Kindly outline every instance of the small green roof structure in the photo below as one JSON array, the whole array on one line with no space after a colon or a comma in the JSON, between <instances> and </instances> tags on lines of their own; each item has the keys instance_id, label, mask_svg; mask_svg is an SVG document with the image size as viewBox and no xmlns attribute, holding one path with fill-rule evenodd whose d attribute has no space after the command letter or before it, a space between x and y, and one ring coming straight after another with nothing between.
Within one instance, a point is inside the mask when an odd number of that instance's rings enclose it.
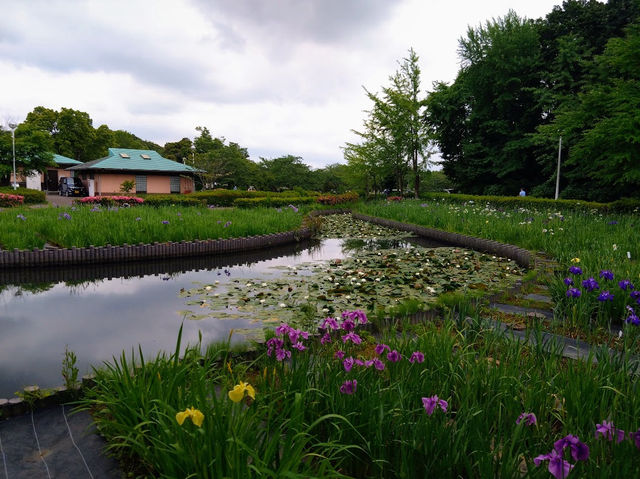
<instances>
[{"instance_id":1,"label":"small green roof structure","mask_svg":"<svg viewBox=\"0 0 640 479\"><path fill-rule=\"evenodd\" d=\"M79 161L62 155L57 154L53 154L53 160L58 166L73 165L80 165L83 163Z\"/></svg>"},{"instance_id":2,"label":"small green roof structure","mask_svg":"<svg viewBox=\"0 0 640 479\"><path fill-rule=\"evenodd\" d=\"M151 150L129 149L123 148L109 148L109 153L106 157L84 163L68 168L66 170L81 171L126 171L166 173L195 173L199 171L196 168L164 158L158 152Z\"/></svg>"}]
</instances>

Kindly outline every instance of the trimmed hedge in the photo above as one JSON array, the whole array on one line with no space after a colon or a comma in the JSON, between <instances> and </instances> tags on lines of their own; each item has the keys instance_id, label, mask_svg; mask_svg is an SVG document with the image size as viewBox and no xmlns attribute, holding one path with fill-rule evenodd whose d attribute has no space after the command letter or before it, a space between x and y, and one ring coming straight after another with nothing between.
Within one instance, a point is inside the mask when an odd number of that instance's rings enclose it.
<instances>
[{"instance_id":1,"label":"trimmed hedge","mask_svg":"<svg viewBox=\"0 0 640 479\"><path fill-rule=\"evenodd\" d=\"M46 193L42 191L29 189L25 188L18 188L15 190L11 187L0 187L0 193L20 195L20 196L24 197L24 204L39 204L46 203Z\"/></svg>"},{"instance_id":2,"label":"trimmed hedge","mask_svg":"<svg viewBox=\"0 0 640 479\"><path fill-rule=\"evenodd\" d=\"M116 196L98 196L86 197L79 199L73 201L77 204L111 206L127 204L131 206L141 204L146 202L142 198L131 196L124 196L118 195Z\"/></svg>"},{"instance_id":3,"label":"trimmed hedge","mask_svg":"<svg viewBox=\"0 0 640 479\"><path fill-rule=\"evenodd\" d=\"M250 198L239 198L233 201L233 205L237 207L251 208L256 207L279 207L293 205L308 204L316 202L316 198L312 197L299 197L290 196L286 197L272 197Z\"/></svg>"},{"instance_id":4,"label":"trimmed hedge","mask_svg":"<svg viewBox=\"0 0 640 479\"><path fill-rule=\"evenodd\" d=\"M191 195L186 195L169 194L165 195L153 195L145 196L145 205L150 206L169 206L173 205L186 206L205 206L206 203L203 199L195 198Z\"/></svg>"},{"instance_id":5,"label":"trimmed hedge","mask_svg":"<svg viewBox=\"0 0 640 479\"><path fill-rule=\"evenodd\" d=\"M283 198L289 202L284 204L291 203L293 198L317 196L317 193L313 193L295 190L289 190L281 193L264 191L226 190L228 189L215 189L217 190L203 191L190 194L189 196L196 198L205 200L208 205L223 206L233 206L236 199L267 198Z\"/></svg>"},{"instance_id":6,"label":"trimmed hedge","mask_svg":"<svg viewBox=\"0 0 640 479\"><path fill-rule=\"evenodd\" d=\"M5 193L0 193L0 207L12 207L19 206L23 205L24 201L24 197L20 195L11 194Z\"/></svg>"}]
</instances>

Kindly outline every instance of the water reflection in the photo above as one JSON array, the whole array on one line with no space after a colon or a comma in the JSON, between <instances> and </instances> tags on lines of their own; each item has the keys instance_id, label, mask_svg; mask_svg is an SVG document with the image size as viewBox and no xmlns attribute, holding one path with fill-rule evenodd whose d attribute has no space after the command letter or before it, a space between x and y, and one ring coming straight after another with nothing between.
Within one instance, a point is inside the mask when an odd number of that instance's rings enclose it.
<instances>
[{"instance_id":1,"label":"water reflection","mask_svg":"<svg viewBox=\"0 0 640 479\"><path fill-rule=\"evenodd\" d=\"M98 365L125 350L134 351L140 345L147 356L154 356L159 350L173 350L182 318L178 312L185 309L184 299L179 297L180 290L193 288L194 282L209 283L218 280L221 284L244 278L274 279L282 273L276 266L289 266L346 257L357 245L337 238L236 255L205 257L192 257L155 262L76 266L67 268L49 268L0 272L0 397L9 397L26 385L37 384L44 388L62 384L61 366L66 346L77 354L81 375L90 372L90 364ZM262 327L246 318L231 321L209 320L184 322L183 341L194 343L201 332L204 344L227 338L231 329ZM375 243L367 241L361 247L375 247ZM235 336L236 342L244 339L240 336Z\"/></svg>"}]
</instances>

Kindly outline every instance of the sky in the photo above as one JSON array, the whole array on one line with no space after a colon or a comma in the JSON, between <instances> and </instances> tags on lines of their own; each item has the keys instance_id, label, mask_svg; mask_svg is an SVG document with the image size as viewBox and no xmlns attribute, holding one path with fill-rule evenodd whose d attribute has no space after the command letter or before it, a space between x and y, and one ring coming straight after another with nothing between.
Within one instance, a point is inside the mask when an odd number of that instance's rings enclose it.
<instances>
[{"instance_id":1,"label":"sky","mask_svg":"<svg viewBox=\"0 0 640 479\"><path fill-rule=\"evenodd\" d=\"M358 141L351 129L360 129L370 106L363 89L380 92L412 46L420 58L422 85L426 95L434 81L453 82L460 65L456 48L469 27L476 27L513 9L519 16L533 19L545 16L559 0L113 0L0 0L0 122L21 122L36 105L56 109L65 107L88 112L95 128L104 123L114 130L121 129L161 145L186 137L194 139L196 126L207 126L212 134L247 147L252 160L292 154L315 168L344 161L341 148L347 141Z\"/></svg>"}]
</instances>

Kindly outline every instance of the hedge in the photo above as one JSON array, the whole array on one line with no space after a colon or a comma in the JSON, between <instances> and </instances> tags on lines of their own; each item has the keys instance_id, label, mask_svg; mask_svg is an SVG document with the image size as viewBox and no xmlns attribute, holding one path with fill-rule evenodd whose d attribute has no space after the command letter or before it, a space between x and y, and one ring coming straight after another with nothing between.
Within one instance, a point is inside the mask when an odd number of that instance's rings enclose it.
<instances>
[{"instance_id":1,"label":"hedge","mask_svg":"<svg viewBox=\"0 0 640 479\"><path fill-rule=\"evenodd\" d=\"M24 197L20 195L11 194L7 193L0 193L0 207L11 207L20 206L24 204Z\"/></svg>"},{"instance_id":2,"label":"hedge","mask_svg":"<svg viewBox=\"0 0 640 479\"><path fill-rule=\"evenodd\" d=\"M289 196L287 197L273 197L251 198L239 198L233 201L233 205L239 207L245 207L249 208L256 207L279 207L292 205L295 206L302 204L308 204L316 202L316 198L312 197L299 197Z\"/></svg>"},{"instance_id":3,"label":"hedge","mask_svg":"<svg viewBox=\"0 0 640 479\"><path fill-rule=\"evenodd\" d=\"M145 205L150 206L169 206L173 205L186 206L205 206L206 202L202 199L193 197L193 195L189 194L183 195L171 194L165 195L151 195L145 196Z\"/></svg>"},{"instance_id":4,"label":"hedge","mask_svg":"<svg viewBox=\"0 0 640 479\"><path fill-rule=\"evenodd\" d=\"M90 196L75 200L74 203L79 204L96 205L109 206L126 204L130 206L146 203L146 201L140 197L130 196L116 195L114 196Z\"/></svg>"},{"instance_id":5,"label":"hedge","mask_svg":"<svg viewBox=\"0 0 640 479\"><path fill-rule=\"evenodd\" d=\"M281 193L264 191L231 190L221 189L215 189L217 190L203 191L194 193L189 196L205 200L207 204L218 206L230 206L234 205L234 201L238 199L265 198L282 198L287 199L290 204L291 198L308 197L316 196L318 194L295 190L290 190Z\"/></svg>"},{"instance_id":6,"label":"hedge","mask_svg":"<svg viewBox=\"0 0 640 479\"><path fill-rule=\"evenodd\" d=\"M575 210L591 210L593 209L605 211L609 209L608 204L578 200L556 200L545 198L526 197L514 196L480 196L460 194L434 193L427 193L420 195L422 199L440 200L444 200L456 202L465 202L472 201L476 203L490 203L495 206L515 207L554 208L560 207Z\"/></svg>"},{"instance_id":7,"label":"hedge","mask_svg":"<svg viewBox=\"0 0 640 479\"><path fill-rule=\"evenodd\" d=\"M24 204L37 204L46 203L46 193L42 191L24 188L18 188L15 190L11 187L0 187L0 193L15 195L13 194L18 195L24 197Z\"/></svg>"}]
</instances>

